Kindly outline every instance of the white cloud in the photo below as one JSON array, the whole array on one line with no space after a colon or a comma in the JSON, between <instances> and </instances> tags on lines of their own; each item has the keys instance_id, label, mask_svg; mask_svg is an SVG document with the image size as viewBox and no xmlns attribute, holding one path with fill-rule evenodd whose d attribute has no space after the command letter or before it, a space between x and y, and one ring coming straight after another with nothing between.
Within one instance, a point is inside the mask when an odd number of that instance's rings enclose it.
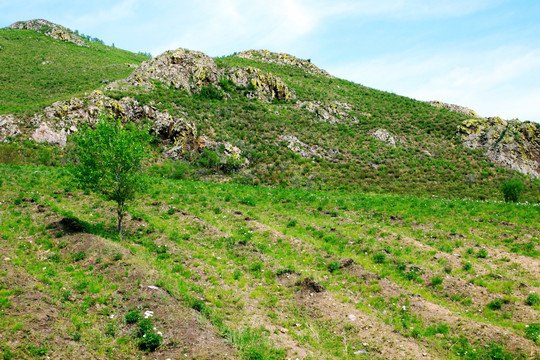
<instances>
[{"instance_id":1,"label":"white cloud","mask_svg":"<svg viewBox=\"0 0 540 360\"><path fill-rule=\"evenodd\" d=\"M505 118L516 118L540 122L540 109L538 102L540 75L540 51L506 47L484 52L467 53L443 52L429 55L411 54L391 55L372 60L354 62L329 69L331 73L369 86L422 100L438 100L470 107L485 116L499 115Z\"/></svg>"}]
</instances>

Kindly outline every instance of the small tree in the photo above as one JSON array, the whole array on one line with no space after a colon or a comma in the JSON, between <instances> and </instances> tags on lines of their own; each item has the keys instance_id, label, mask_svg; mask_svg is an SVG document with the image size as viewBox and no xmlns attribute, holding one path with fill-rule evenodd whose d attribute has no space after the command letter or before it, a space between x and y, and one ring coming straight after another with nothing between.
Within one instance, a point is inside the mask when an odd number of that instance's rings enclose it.
<instances>
[{"instance_id":1,"label":"small tree","mask_svg":"<svg viewBox=\"0 0 540 360\"><path fill-rule=\"evenodd\" d=\"M523 183L518 179L513 179L505 182L501 185L501 190L504 196L505 202L518 202L519 198L521 194L524 189Z\"/></svg>"},{"instance_id":2,"label":"small tree","mask_svg":"<svg viewBox=\"0 0 540 360\"><path fill-rule=\"evenodd\" d=\"M106 117L101 117L94 129L85 125L72 137L73 145L71 152L74 164L69 169L82 188L97 192L109 200L115 201L117 205L118 233L122 235L122 223L125 213L127 202L133 199L137 191L144 190L146 183L141 172L145 161L149 156L149 150L150 136L147 130L138 128L132 124L123 126L120 121Z\"/></svg>"}]
</instances>

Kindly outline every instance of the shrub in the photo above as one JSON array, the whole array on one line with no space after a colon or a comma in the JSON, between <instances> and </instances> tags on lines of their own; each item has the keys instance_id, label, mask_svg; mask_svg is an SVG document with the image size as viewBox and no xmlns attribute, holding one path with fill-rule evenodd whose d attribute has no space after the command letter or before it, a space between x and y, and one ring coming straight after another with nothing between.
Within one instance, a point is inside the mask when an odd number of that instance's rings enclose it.
<instances>
[{"instance_id":1,"label":"shrub","mask_svg":"<svg viewBox=\"0 0 540 360\"><path fill-rule=\"evenodd\" d=\"M536 343L540 343L540 323L534 323L527 325L525 329L525 337L535 342Z\"/></svg>"},{"instance_id":2,"label":"shrub","mask_svg":"<svg viewBox=\"0 0 540 360\"><path fill-rule=\"evenodd\" d=\"M503 300L501 299L495 299L487 304L487 307L492 310L499 310L501 309L503 304Z\"/></svg>"},{"instance_id":3,"label":"shrub","mask_svg":"<svg viewBox=\"0 0 540 360\"><path fill-rule=\"evenodd\" d=\"M501 187L501 190L503 194L505 202L518 202L520 196L524 189L524 185L520 180L516 179L512 179L503 183Z\"/></svg>"},{"instance_id":4,"label":"shrub","mask_svg":"<svg viewBox=\"0 0 540 360\"><path fill-rule=\"evenodd\" d=\"M128 324L133 324L138 323L141 318L141 315L139 311L135 310L134 310L125 315L125 322Z\"/></svg>"},{"instance_id":5,"label":"shrub","mask_svg":"<svg viewBox=\"0 0 540 360\"><path fill-rule=\"evenodd\" d=\"M386 255L383 253L378 253L373 255L373 259L376 264L382 264L384 263L386 259Z\"/></svg>"},{"instance_id":6,"label":"shrub","mask_svg":"<svg viewBox=\"0 0 540 360\"><path fill-rule=\"evenodd\" d=\"M437 286L442 284L443 282L443 278L441 276L437 275L438 276L434 276L431 280L431 286Z\"/></svg>"},{"instance_id":7,"label":"shrub","mask_svg":"<svg viewBox=\"0 0 540 360\"><path fill-rule=\"evenodd\" d=\"M328 264L328 270L332 273L340 269L341 267L340 263L337 261L333 261Z\"/></svg>"},{"instance_id":8,"label":"shrub","mask_svg":"<svg viewBox=\"0 0 540 360\"><path fill-rule=\"evenodd\" d=\"M481 249L480 249L476 255L479 258L487 258L488 254L487 250L483 248Z\"/></svg>"},{"instance_id":9,"label":"shrub","mask_svg":"<svg viewBox=\"0 0 540 360\"><path fill-rule=\"evenodd\" d=\"M525 302L527 305L532 306L539 304L540 304L540 298L537 294L533 293L529 294Z\"/></svg>"},{"instance_id":10,"label":"shrub","mask_svg":"<svg viewBox=\"0 0 540 360\"><path fill-rule=\"evenodd\" d=\"M162 341L162 336L158 334L153 332L151 332L144 334L140 339L138 345L140 350L144 351L149 352L155 351L160 345Z\"/></svg>"}]
</instances>

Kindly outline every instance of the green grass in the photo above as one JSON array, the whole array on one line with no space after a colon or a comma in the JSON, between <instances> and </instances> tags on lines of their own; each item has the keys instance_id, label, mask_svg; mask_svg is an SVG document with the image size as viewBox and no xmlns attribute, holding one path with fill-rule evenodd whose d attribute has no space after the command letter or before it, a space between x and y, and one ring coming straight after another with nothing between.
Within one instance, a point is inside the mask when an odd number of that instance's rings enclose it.
<instances>
[{"instance_id":1,"label":"green grass","mask_svg":"<svg viewBox=\"0 0 540 360\"><path fill-rule=\"evenodd\" d=\"M29 116L56 101L68 99L73 96L89 92L102 86L102 81L106 80L111 81L127 77L133 71L127 64L139 64L148 58L144 56L92 42L88 42L89 47L82 47L74 44L53 39L31 30L13 30L5 28L0 30L0 56L2 60L0 64L0 83L10 86L0 86L0 114L12 113L24 116Z\"/></svg>"},{"instance_id":2,"label":"green grass","mask_svg":"<svg viewBox=\"0 0 540 360\"><path fill-rule=\"evenodd\" d=\"M128 274L138 267L152 275L154 283L167 292L180 308L193 309L246 359L283 358L288 349L269 339L278 334L285 334L314 358L342 359L357 357L352 350L367 348L375 358L384 348L384 343L373 340L366 342L358 325L331 316L340 307L314 310L297 300L302 288L292 280L309 276L322 284L335 301L370 317L371 321L389 327L388 336L400 336L422 346L428 352L441 358L458 359L463 349L482 349L482 353L526 358L520 350L502 345L493 346L467 326L460 326L451 318L458 317L477 325L488 324L502 328L512 336L525 339L536 336L531 327L539 310L527 304L529 293L507 283L524 284L524 289L540 285L537 278L514 259L503 261L491 250L496 248L511 258L511 245L498 236L512 223L512 236L538 238L540 230L532 220L538 218L539 206L495 202L455 201L407 196L262 187L167 179L151 177L151 187L130 209L131 214L143 219L130 221L124 238L120 242L115 231L115 218L108 215L111 204L72 188L61 169L41 167L1 165L0 172L4 207L0 232L10 263L32 278L23 289L0 289L1 307L6 310L0 319L5 336L30 329L34 337L9 350L15 354L34 354L46 343L17 312L18 298L31 289L61 305L65 325L54 329L99 352L121 343L114 353L142 354L154 348L158 355L161 348L153 334L147 345L130 331L152 299L137 300L136 289L148 280L125 277L119 266ZM106 250L72 248L73 235L65 234L59 237L49 224L63 215L79 218L87 231L101 238ZM436 249L439 239L453 238L457 233L463 236L450 254L457 253L473 264L474 273L455 268L448 272L449 263L440 260L440 255L449 253ZM415 295L454 314L446 321L431 317L419 310ZM158 329L167 329L167 317L160 316L153 320ZM453 283L461 280L475 284L464 292ZM355 264L349 268L340 268L340 260L352 258ZM40 216L35 209L37 203L45 204L49 210ZM404 240L411 239L435 249L428 251ZM477 257L476 246L487 249L488 257ZM399 286L402 295L394 294L390 283ZM483 285L491 289L487 296L480 295ZM56 190L73 193L70 199ZM69 352L69 345L62 344L61 351ZM11 275L3 273L5 280L12 281ZM455 218L463 219L463 224L456 224ZM517 255L539 259L532 254ZM253 325L252 318L258 318L258 326ZM168 341L165 331L162 345Z\"/></svg>"}]
</instances>

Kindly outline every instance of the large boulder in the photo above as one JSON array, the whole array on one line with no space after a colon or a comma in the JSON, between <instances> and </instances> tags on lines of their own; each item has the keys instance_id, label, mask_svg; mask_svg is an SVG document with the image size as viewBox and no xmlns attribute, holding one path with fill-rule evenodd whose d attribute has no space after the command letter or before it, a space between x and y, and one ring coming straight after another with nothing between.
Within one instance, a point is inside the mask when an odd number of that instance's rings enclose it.
<instances>
[{"instance_id":1,"label":"large boulder","mask_svg":"<svg viewBox=\"0 0 540 360\"><path fill-rule=\"evenodd\" d=\"M159 81L169 86L192 93L198 92L204 85L217 85L219 81L219 72L213 59L205 54L200 52L184 49L178 49L173 51L167 51L159 56L150 60L144 62L138 67L133 72L127 79L110 84L106 89L112 89L121 88L125 84L146 88L153 88L152 81Z\"/></svg>"},{"instance_id":2,"label":"large boulder","mask_svg":"<svg viewBox=\"0 0 540 360\"><path fill-rule=\"evenodd\" d=\"M231 68L226 76L237 86L246 88L249 90L247 96L251 98L255 98L260 101L266 102L270 102L274 100L279 100L283 101L290 100L296 97L289 89L288 87L279 77L256 68L250 67L243 68Z\"/></svg>"},{"instance_id":3,"label":"large boulder","mask_svg":"<svg viewBox=\"0 0 540 360\"><path fill-rule=\"evenodd\" d=\"M465 146L472 149L486 149L486 155L490 160L499 165L509 169L518 171L532 176L538 178L540 177L540 125L530 122L521 122L517 120L506 121L496 117L486 119L478 118L464 121L458 128L458 134L461 138Z\"/></svg>"},{"instance_id":4,"label":"large boulder","mask_svg":"<svg viewBox=\"0 0 540 360\"><path fill-rule=\"evenodd\" d=\"M33 30L55 39L67 42L71 42L79 46L89 47L82 38L70 30L64 27L50 22L46 20L40 19L35 19L35 20L15 22L8 28L15 29L24 29Z\"/></svg>"},{"instance_id":5,"label":"large boulder","mask_svg":"<svg viewBox=\"0 0 540 360\"><path fill-rule=\"evenodd\" d=\"M308 73L318 75L322 75L331 78L333 77L327 71L321 69L316 66L309 60L305 60L297 58L289 54L283 53L277 53L271 52L267 50L249 50L237 54L238 57L253 60L257 60L263 62L276 64L281 65L287 65L296 67Z\"/></svg>"}]
</instances>

